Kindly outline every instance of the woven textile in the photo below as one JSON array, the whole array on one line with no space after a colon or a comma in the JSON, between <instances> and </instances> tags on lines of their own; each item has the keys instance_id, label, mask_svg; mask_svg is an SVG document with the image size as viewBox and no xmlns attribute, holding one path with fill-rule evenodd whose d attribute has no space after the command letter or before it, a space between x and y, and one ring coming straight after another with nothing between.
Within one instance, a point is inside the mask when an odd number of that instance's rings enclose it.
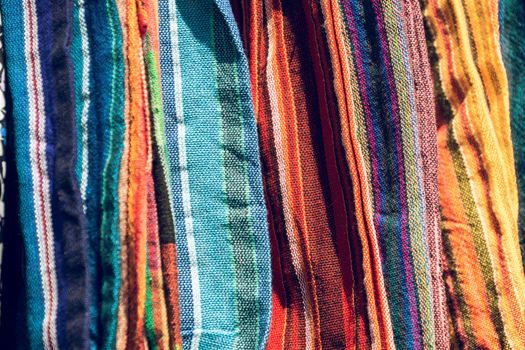
<instances>
[{"instance_id":1,"label":"woven textile","mask_svg":"<svg viewBox=\"0 0 525 350\"><path fill-rule=\"evenodd\" d=\"M436 293L443 282L439 279L432 281L430 277L429 254L429 239L436 240L437 230L428 227L427 221L434 225L437 207L426 204L432 201L431 193L425 198L425 181L431 184L432 180L424 170L423 155L432 163L432 142L425 142L425 149L421 149L418 127L427 126L419 124L417 110L433 92L427 87L419 85L416 90L413 68L425 69L414 53L423 43L407 30L404 20L416 20L415 26L421 26L422 17L416 14L404 13L402 2L365 1L360 4L343 2L340 17L334 16L334 24L344 19L348 25L348 37L344 46L347 54L354 54L344 59L343 72L348 71L350 82L341 81L342 87L348 89L353 102L352 109L354 121L346 122L351 135L356 159L365 167L358 172L364 181L359 184L364 190L364 216L368 225L374 224L370 232L376 236L387 297L393 334L396 347L401 347L405 344L418 348L432 348L443 339L436 339L436 327L443 329L444 318L433 318L435 308L445 307ZM421 113L422 117L432 120L432 116ZM425 136L433 140L432 131ZM386 342L377 335L376 339ZM433 287L432 282L439 284Z\"/></svg>"},{"instance_id":2,"label":"woven textile","mask_svg":"<svg viewBox=\"0 0 525 350\"><path fill-rule=\"evenodd\" d=\"M518 185L519 199L518 227L522 259L525 259L525 156L523 151L525 148L525 129L524 125L525 107L525 77L522 70L525 64L525 23L522 18L525 18L525 3L522 1L506 0L500 2L500 25L502 52L508 79L510 100L510 107L511 129L513 143ZM504 19L501 22L501 13Z\"/></svg>"},{"instance_id":3,"label":"woven textile","mask_svg":"<svg viewBox=\"0 0 525 350\"><path fill-rule=\"evenodd\" d=\"M338 142L338 131L331 129L337 115L330 75L323 82L323 66L327 67L326 47L309 47L309 40L313 42L322 29L314 17L321 12L316 6L310 10L308 2L244 1L236 4L239 21L244 29L243 38L249 54L254 104L259 128L266 196L272 242L273 266L273 301L272 322L267 348L343 348L357 338L353 333L365 315L362 283L357 276L361 273L359 257L351 255L349 249L349 233L355 232L351 211L353 206L349 182L342 148ZM357 277L351 275L355 266ZM319 62L318 54L325 54ZM344 175L339 179L338 170Z\"/></svg>"},{"instance_id":4,"label":"woven textile","mask_svg":"<svg viewBox=\"0 0 525 350\"><path fill-rule=\"evenodd\" d=\"M271 215L274 255L280 258L274 262L274 306L269 348L282 348L292 344L299 348L401 347L409 344L415 348L442 346L448 343L444 288L440 275L439 258L441 254L436 176L437 148L433 109L433 90L423 30L423 19L417 3L366 1L317 2L243 1L237 3L251 63L253 90L263 152L268 207Z\"/></svg>"},{"instance_id":5,"label":"woven textile","mask_svg":"<svg viewBox=\"0 0 525 350\"><path fill-rule=\"evenodd\" d=\"M245 348L264 348L271 307L269 249L265 210L262 192L256 129L251 101L246 61L239 39L239 35L228 2L169 1L161 0L159 4L160 62L165 120L165 138L170 176L168 185L176 232L174 236L161 236L163 249L176 245L180 307L180 332L184 349Z\"/></svg>"},{"instance_id":6,"label":"woven textile","mask_svg":"<svg viewBox=\"0 0 525 350\"><path fill-rule=\"evenodd\" d=\"M514 348L523 348L524 302L524 276L518 241L517 219L518 215L518 203L512 146L510 139L508 87L500 50L498 1L428 1L426 8L427 21L432 29L432 43L439 57L436 68L436 79L441 90L438 113L439 181L446 277L453 342L462 348Z\"/></svg>"},{"instance_id":7,"label":"woven textile","mask_svg":"<svg viewBox=\"0 0 525 350\"><path fill-rule=\"evenodd\" d=\"M318 350L328 349L525 349L525 208L524 108L525 4L515 0L0 0L0 16L6 32L0 38L0 253L1 283L0 347L28 349Z\"/></svg>"},{"instance_id":8,"label":"woven textile","mask_svg":"<svg viewBox=\"0 0 525 350\"><path fill-rule=\"evenodd\" d=\"M22 229L26 250L26 297L28 340L32 348L54 348L68 344L75 347L84 347L87 341L88 329L86 242L83 213L81 209L80 193L74 172L75 164L76 135L74 105L73 67L69 50L68 33L71 27L71 5L60 2L7 2L2 2L2 13L6 31L10 33L5 38L7 60L12 63L8 69L14 98L13 113L15 124L16 159L19 176L20 210Z\"/></svg>"}]
</instances>

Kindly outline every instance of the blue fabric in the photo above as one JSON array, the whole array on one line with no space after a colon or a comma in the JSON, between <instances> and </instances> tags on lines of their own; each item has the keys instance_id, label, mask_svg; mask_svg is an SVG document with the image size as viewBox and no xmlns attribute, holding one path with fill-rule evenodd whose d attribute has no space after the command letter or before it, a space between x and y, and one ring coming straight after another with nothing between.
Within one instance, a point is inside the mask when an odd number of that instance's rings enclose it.
<instances>
[{"instance_id":1,"label":"blue fabric","mask_svg":"<svg viewBox=\"0 0 525 350\"><path fill-rule=\"evenodd\" d=\"M172 204L177 231L176 236L181 312L181 331L184 349L189 349L197 340L199 349L234 348L263 348L269 331L271 303L271 282L269 241L259 159L257 132L252 103L247 61L230 5L227 1L216 2L209 0L197 3L187 0L177 0L174 4L167 1L159 1L160 61L168 154L171 176L169 186L172 192ZM247 324L243 314L253 306L251 300L255 300L257 310ZM198 328L195 316L200 306L202 327ZM185 170L189 185L189 196L184 192ZM247 282L243 279L252 266L256 269ZM196 266L191 263L192 249L197 255ZM192 226L195 248L188 234ZM239 236L240 223L245 223L243 234ZM198 279L192 278L192 269L198 273ZM254 329L248 335L240 329ZM175 38L171 36L175 28L178 34ZM187 166L180 162L186 158ZM237 127L241 134L236 138ZM185 154L180 143L185 144ZM236 183L242 190L235 190Z\"/></svg>"},{"instance_id":2,"label":"blue fabric","mask_svg":"<svg viewBox=\"0 0 525 350\"><path fill-rule=\"evenodd\" d=\"M250 75L247 58L243 48L238 28L229 1L225 0L214 0L224 18L236 47L239 61L238 68L241 101L244 119L244 140L247 153L254 162L250 162L248 173L250 189L254 231L255 235L255 241L257 265L259 269L258 274L258 279L260 306L260 322L259 349L265 349L270 328L272 300L272 289L270 243L268 234L260 234L268 231L267 214L263 191L258 140L258 135L251 93Z\"/></svg>"},{"instance_id":3,"label":"blue fabric","mask_svg":"<svg viewBox=\"0 0 525 350\"><path fill-rule=\"evenodd\" d=\"M55 258L59 293L57 317L57 331L58 343L61 348L69 347L77 349L85 349L88 345L89 314L88 305L88 275L85 218L82 206L79 187L75 173L77 142L73 66L70 53L72 30L71 24L73 4L71 0L51 0L48 7L43 1L37 1L37 13L45 19L39 22L39 27L44 31L49 26L50 37L40 36L42 71L46 77L43 82L44 92L50 91L49 95L46 94L46 114L51 122L45 126L54 129L49 133L54 135L55 153L54 165L47 168L54 183L52 199L53 203L53 217L55 241ZM52 17L46 17L50 12Z\"/></svg>"},{"instance_id":4,"label":"blue fabric","mask_svg":"<svg viewBox=\"0 0 525 350\"><path fill-rule=\"evenodd\" d=\"M22 3L14 0L1 0L2 16L4 27L4 38L6 58L6 65L9 84L13 99L13 114L16 164L19 178L20 208L20 222L23 236L26 255L25 269L26 281L27 326L28 342L31 348L43 349L42 328L44 313L44 303L40 273L40 261L38 253L38 244L35 218L31 167L28 160L32 156L29 147L30 142L29 123L29 112L27 102L28 98L27 83L27 75L25 59L24 20L23 14L24 10Z\"/></svg>"},{"instance_id":5,"label":"blue fabric","mask_svg":"<svg viewBox=\"0 0 525 350\"><path fill-rule=\"evenodd\" d=\"M510 100L511 129L515 160L517 181L518 185L519 205L518 227L521 252L523 263L525 267L525 75L523 71L525 64L525 2L521 0L502 0L502 29L501 33L502 51L509 84Z\"/></svg>"},{"instance_id":6,"label":"blue fabric","mask_svg":"<svg viewBox=\"0 0 525 350\"><path fill-rule=\"evenodd\" d=\"M179 30L179 49L181 53L182 91L185 125L189 180L193 222L199 274L202 310L202 335L199 349L232 348L235 337L235 311L234 291L230 283L235 279L231 260L232 252L227 240L225 229L228 225L224 204L226 200L223 189L223 179L220 140L220 122L218 112L219 106L216 83L216 63L213 50L213 3L209 1L196 2L189 0L177 0ZM184 341L190 334L182 321L182 335Z\"/></svg>"}]
</instances>

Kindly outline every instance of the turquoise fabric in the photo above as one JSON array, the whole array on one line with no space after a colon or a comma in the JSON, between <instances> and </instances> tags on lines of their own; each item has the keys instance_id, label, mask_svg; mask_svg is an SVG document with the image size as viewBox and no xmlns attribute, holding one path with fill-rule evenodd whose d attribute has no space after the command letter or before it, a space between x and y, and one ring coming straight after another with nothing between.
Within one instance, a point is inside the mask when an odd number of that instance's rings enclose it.
<instances>
[{"instance_id":1,"label":"turquoise fabric","mask_svg":"<svg viewBox=\"0 0 525 350\"><path fill-rule=\"evenodd\" d=\"M210 1L199 1L184 0L177 2L179 26L179 51L184 53L181 57L183 114L184 113L190 195L199 275L199 285L202 308L202 329L186 329L183 322L181 329L184 345L187 337L192 337L194 331L203 331L200 342L203 349L217 347L232 348L235 337L234 292L232 284L234 273L232 269L232 252L229 244L226 199L223 187L224 176L221 156L220 121L216 71L217 62L213 48L214 4Z\"/></svg>"},{"instance_id":2,"label":"turquoise fabric","mask_svg":"<svg viewBox=\"0 0 525 350\"><path fill-rule=\"evenodd\" d=\"M502 20L501 25L501 31L502 51L509 84L510 102L511 128L518 186L519 200L519 210L518 223L521 253L524 266L525 266L525 76L524 72L525 64L525 2L521 0L502 0L501 3Z\"/></svg>"},{"instance_id":3,"label":"turquoise fabric","mask_svg":"<svg viewBox=\"0 0 525 350\"><path fill-rule=\"evenodd\" d=\"M23 7L22 2L10 0L1 0L0 4L2 11L2 19L4 26L4 38L7 74L13 99L14 136L16 151L16 163L19 179L20 207L20 222L26 250L26 291L27 327L28 343L31 348L43 349L42 329L44 316L44 298L40 270L41 262L38 253L38 245L33 196L33 182L31 168L28 160L31 156L28 110L27 100L29 94L27 90L27 74L25 60L25 45Z\"/></svg>"},{"instance_id":4,"label":"turquoise fabric","mask_svg":"<svg viewBox=\"0 0 525 350\"><path fill-rule=\"evenodd\" d=\"M261 178L257 134L252 104L247 61L243 51L237 27L228 1L202 1L178 0L173 3L161 0L159 4L161 73L166 123L166 138L171 177L170 187L173 192L173 202L178 260L181 313L181 331L184 349L195 347L202 349L263 349L269 328L271 297L270 248Z\"/></svg>"}]
</instances>

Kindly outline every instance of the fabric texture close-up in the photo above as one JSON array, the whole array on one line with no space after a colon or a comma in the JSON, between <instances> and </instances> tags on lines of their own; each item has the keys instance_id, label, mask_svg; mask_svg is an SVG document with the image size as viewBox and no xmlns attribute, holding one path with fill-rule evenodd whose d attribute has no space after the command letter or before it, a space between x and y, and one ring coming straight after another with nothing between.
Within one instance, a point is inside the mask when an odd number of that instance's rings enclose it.
<instances>
[{"instance_id":1,"label":"fabric texture close-up","mask_svg":"<svg viewBox=\"0 0 525 350\"><path fill-rule=\"evenodd\" d=\"M525 21L525 2L515 0L0 0L0 349L32 349L317 350L324 349L525 349Z\"/></svg>"}]
</instances>

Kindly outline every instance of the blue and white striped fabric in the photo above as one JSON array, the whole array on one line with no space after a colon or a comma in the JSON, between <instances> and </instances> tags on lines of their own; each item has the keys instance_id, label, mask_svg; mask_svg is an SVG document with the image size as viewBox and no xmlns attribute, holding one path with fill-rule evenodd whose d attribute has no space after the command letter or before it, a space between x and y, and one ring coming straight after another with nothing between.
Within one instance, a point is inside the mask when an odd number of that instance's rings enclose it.
<instances>
[{"instance_id":1,"label":"blue and white striped fabric","mask_svg":"<svg viewBox=\"0 0 525 350\"><path fill-rule=\"evenodd\" d=\"M271 304L271 283L269 243L257 145L257 134L251 102L248 68L229 3L221 1L160 0L159 5L160 59L166 131L171 176L170 189L172 193L178 258L182 344L184 349L249 348L263 348L268 333Z\"/></svg>"}]
</instances>

